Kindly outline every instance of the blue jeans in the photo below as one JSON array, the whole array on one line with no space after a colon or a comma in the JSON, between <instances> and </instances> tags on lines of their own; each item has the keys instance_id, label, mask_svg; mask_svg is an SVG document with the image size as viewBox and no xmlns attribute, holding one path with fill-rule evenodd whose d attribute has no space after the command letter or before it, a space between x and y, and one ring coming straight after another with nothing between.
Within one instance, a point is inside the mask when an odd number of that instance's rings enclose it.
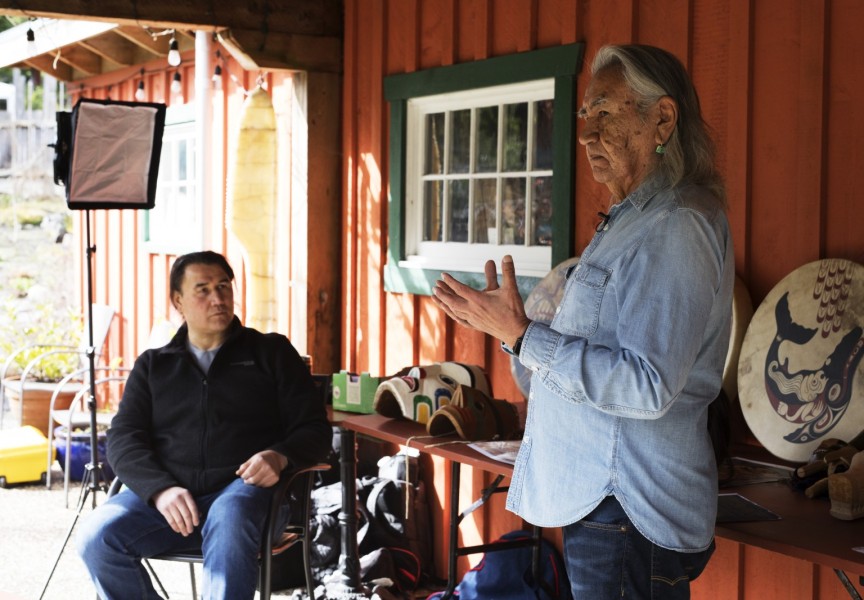
<instances>
[{"instance_id":1,"label":"blue jeans","mask_svg":"<svg viewBox=\"0 0 864 600\"><path fill-rule=\"evenodd\" d=\"M160 599L141 560L158 554L194 548L203 548L204 562L203 594L205 599L241 600L254 598L257 581L259 547L273 489L245 485L239 477L220 491L195 498L200 514L200 524L190 536L184 537L171 529L162 515L152 506L127 489L112 497L83 520L76 537L78 551L102 599L107 600Z\"/></svg>"},{"instance_id":2,"label":"blue jeans","mask_svg":"<svg viewBox=\"0 0 864 600\"><path fill-rule=\"evenodd\" d=\"M584 519L563 528L563 545L565 562L574 600L687 600L690 596L690 582L700 575L714 550L714 543L705 551L694 553L677 552L659 547L643 537L627 517L622 507L614 496L608 496Z\"/></svg>"}]
</instances>

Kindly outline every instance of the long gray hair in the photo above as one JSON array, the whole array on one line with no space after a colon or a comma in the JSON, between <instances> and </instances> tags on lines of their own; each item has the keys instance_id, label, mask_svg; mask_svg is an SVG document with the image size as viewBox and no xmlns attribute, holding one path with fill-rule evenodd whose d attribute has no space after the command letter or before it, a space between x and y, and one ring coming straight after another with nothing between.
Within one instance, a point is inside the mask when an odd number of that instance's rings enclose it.
<instances>
[{"instance_id":1,"label":"long gray hair","mask_svg":"<svg viewBox=\"0 0 864 600\"><path fill-rule=\"evenodd\" d=\"M706 123L702 117L697 92L684 66L674 55L660 48L644 45L608 45L600 48L593 61L591 68L592 76L608 68L620 68L623 77L637 99L637 109L642 115L663 96L669 96L678 103L678 121L659 164L673 187L681 183L691 183L707 186L724 205L726 198L724 183L715 163L715 148Z\"/></svg>"}]
</instances>

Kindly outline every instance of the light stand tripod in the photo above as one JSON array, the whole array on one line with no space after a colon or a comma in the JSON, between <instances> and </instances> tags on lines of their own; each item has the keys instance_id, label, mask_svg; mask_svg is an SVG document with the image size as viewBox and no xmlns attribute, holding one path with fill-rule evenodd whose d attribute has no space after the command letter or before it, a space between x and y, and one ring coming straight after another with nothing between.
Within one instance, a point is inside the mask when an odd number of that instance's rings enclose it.
<instances>
[{"instance_id":1,"label":"light stand tripod","mask_svg":"<svg viewBox=\"0 0 864 600\"><path fill-rule=\"evenodd\" d=\"M88 346L86 352L89 364L89 394L87 403L90 422L90 460L85 466L77 509L72 523L69 528L39 597L42 600L45 594L62 555L89 496L91 496L92 508L96 508L96 495L98 491L106 492L108 486L102 464L99 460L97 423L95 354L93 326L93 283L92 264L96 248L91 243L90 209L85 210L87 294L88 324ZM72 435L70 430L67 435Z\"/></svg>"}]
</instances>

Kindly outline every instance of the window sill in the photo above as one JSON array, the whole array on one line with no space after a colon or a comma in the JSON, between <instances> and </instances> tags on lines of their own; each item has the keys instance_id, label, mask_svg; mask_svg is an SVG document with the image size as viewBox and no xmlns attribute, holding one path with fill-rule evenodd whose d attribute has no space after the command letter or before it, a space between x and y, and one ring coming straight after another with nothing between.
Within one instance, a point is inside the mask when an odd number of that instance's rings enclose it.
<instances>
[{"instance_id":1,"label":"window sill","mask_svg":"<svg viewBox=\"0 0 864 600\"><path fill-rule=\"evenodd\" d=\"M399 264L387 263L384 269L384 283L385 291L396 293L409 293L419 295L431 296L434 285L445 271L441 270L411 266L403 262ZM446 272L461 282L475 289L484 289L486 285L485 274L476 272L451 271ZM542 278L529 276L517 276L517 286L523 301L527 299L528 295Z\"/></svg>"}]
</instances>

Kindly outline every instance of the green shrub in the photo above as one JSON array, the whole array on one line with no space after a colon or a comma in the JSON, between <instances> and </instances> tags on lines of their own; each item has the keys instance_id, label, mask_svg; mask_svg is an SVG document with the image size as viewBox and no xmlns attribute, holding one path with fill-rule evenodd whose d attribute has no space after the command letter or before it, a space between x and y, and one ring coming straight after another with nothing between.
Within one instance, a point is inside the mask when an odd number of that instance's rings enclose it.
<instances>
[{"instance_id":1,"label":"green shrub","mask_svg":"<svg viewBox=\"0 0 864 600\"><path fill-rule=\"evenodd\" d=\"M83 320L70 310L65 314L58 315L52 306L40 306L30 314L20 311L12 303L6 302L0 317L0 364L3 364L14 351L27 345L36 343L60 346L77 346L80 342L83 330ZM80 361L79 354L57 353L44 358L30 374L36 381L55 382L76 368ZM16 356L14 363L14 372L21 373L31 361L50 348L32 348Z\"/></svg>"},{"instance_id":2,"label":"green shrub","mask_svg":"<svg viewBox=\"0 0 864 600\"><path fill-rule=\"evenodd\" d=\"M19 211L17 215L18 223L23 227L29 226L34 227L40 226L44 218L44 213L29 210L25 211Z\"/></svg>"}]
</instances>

